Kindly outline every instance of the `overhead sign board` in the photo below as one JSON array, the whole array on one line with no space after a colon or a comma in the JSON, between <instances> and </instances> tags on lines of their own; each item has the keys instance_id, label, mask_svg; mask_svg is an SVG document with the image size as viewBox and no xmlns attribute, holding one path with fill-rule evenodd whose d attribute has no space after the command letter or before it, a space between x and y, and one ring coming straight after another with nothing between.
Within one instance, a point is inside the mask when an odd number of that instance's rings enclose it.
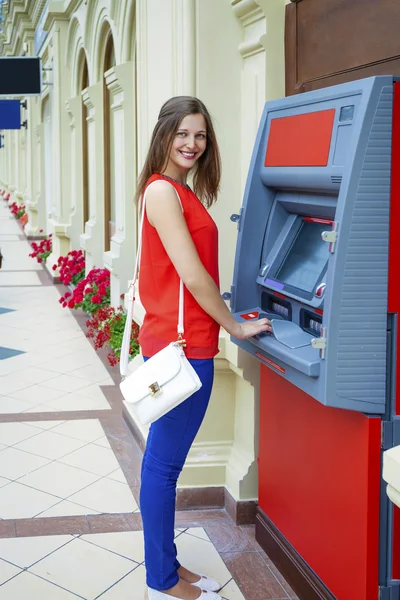
<instances>
[{"instance_id":1,"label":"overhead sign board","mask_svg":"<svg viewBox=\"0 0 400 600\"><path fill-rule=\"evenodd\" d=\"M0 57L0 97L40 95L42 87L41 74L41 59L38 57Z\"/></svg>"},{"instance_id":2,"label":"overhead sign board","mask_svg":"<svg viewBox=\"0 0 400 600\"><path fill-rule=\"evenodd\" d=\"M0 100L0 130L21 129L21 106L19 100Z\"/></svg>"}]
</instances>

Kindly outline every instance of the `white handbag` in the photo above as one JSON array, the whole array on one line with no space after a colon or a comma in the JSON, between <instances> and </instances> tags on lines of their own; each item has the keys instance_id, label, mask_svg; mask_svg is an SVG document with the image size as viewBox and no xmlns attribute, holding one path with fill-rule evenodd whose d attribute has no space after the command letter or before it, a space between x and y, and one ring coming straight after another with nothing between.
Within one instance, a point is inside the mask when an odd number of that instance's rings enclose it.
<instances>
[{"instance_id":1,"label":"white handbag","mask_svg":"<svg viewBox=\"0 0 400 600\"><path fill-rule=\"evenodd\" d=\"M133 406L135 414L143 425L151 423L163 416L184 401L201 388L202 384L196 372L186 357L183 349L184 343L184 286L181 280L179 290L178 336L177 341L170 344L145 362L141 357L135 357L131 362L133 368L130 368L129 355L135 293L141 254L146 191L143 198L143 203L139 233L138 249L134 275L129 291L128 310L121 349L120 362L120 373L123 378L120 384L120 390L126 402Z\"/></svg>"}]
</instances>

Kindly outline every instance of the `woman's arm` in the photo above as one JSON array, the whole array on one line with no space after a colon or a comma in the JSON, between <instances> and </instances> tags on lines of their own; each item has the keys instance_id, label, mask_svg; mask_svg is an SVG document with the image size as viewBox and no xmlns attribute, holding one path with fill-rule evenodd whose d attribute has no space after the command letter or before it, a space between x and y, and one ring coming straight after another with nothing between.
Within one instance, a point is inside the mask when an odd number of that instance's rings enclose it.
<instances>
[{"instance_id":1,"label":"woman's arm","mask_svg":"<svg viewBox=\"0 0 400 600\"><path fill-rule=\"evenodd\" d=\"M240 324L236 322L225 304L215 283L204 267L199 257L189 231L174 187L166 181L160 181L152 183L147 192L146 199L146 209L149 222L156 230L169 257L182 281L201 307L230 334L239 339L244 339L265 331L271 331L270 321L266 319Z\"/></svg>"}]
</instances>

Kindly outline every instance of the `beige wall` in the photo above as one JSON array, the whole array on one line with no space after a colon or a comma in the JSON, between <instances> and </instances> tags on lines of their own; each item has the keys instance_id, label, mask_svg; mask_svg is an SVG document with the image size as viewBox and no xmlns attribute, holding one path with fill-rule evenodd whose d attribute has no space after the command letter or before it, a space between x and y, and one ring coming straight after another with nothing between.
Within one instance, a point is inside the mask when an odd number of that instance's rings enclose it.
<instances>
[{"instance_id":1,"label":"beige wall","mask_svg":"<svg viewBox=\"0 0 400 600\"><path fill-rule=\"evenodd\" d=\"M80 245L86 252L88 267L105 265L111 272L113 303L118 303L132 272L136 250L136 211L132 201L137 174L143 163L152 130L162 103L173 95L197 95L205 102L213 116L222 153L223 173L220 197L212 212L220 232L221 291L228 291L231 287L237 231L229 216L239 211L253 145L264 101L284 94L284 66L283 41L285 0L75 0L50 3L45 24L48 36L40 52L45 66L53 68L45 74L54 85L44 87L42 98L29 100L30 128L26 134L7 134L8 155L0 153L0 183L28 202L30 221L28 233L34 234L43 226L55 237L54 251L49 260L50 268L60 255ZM180 486L225 485L237 499L257 498L257 465L258 363L239 351L222 331L220 341L221 352L216 361L216 378L209 412L193 447L180 480ZM102 58L109 29L114 39L116 66L106 73L105 81L111 97L111 155L114 173L112 192L116 199L116 229L109 252L104 252L104 122ZM10 54L17 54L25 40L33 53L33 35L40 12L41 0L31 0L35 7L31 10L32 27L18 38L12 28L21 26L14 20L14 4L6 25L6 36L13 40L7 47ZM89 219L83 229L82 156L82 137L85 126L88 131L89 155ZM83 51L88 63L89 86L82 94L79 88ZM44 122L43 111L46 96L50 104L49 122ZM83 102L88 110L87 122L82 121ZM138 304L136 315L140 323L144 313ZM45 153L49 139L52 151Z\"/></svg>"}]
</instances>

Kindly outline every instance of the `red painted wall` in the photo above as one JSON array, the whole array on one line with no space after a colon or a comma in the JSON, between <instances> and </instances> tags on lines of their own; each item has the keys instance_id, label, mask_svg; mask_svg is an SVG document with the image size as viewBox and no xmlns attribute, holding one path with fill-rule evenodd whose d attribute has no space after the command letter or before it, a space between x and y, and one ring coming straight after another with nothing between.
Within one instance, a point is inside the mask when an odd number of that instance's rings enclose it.
<instances>
[{"instance_id":1,"label":"red painted wall","mask_svg":"<svg viewBox=\"0 0 400 600\"><path fill-rule=\"evenodd\" d=\"M340 600L376 600L378 593L379 500L381 467L380 462L380 418L368 418L356 412L327 408L291 384L283 377L262 364L261 369L259 474L259 504L261 508L336 597Z\"/></svg>"}]
</instances>

